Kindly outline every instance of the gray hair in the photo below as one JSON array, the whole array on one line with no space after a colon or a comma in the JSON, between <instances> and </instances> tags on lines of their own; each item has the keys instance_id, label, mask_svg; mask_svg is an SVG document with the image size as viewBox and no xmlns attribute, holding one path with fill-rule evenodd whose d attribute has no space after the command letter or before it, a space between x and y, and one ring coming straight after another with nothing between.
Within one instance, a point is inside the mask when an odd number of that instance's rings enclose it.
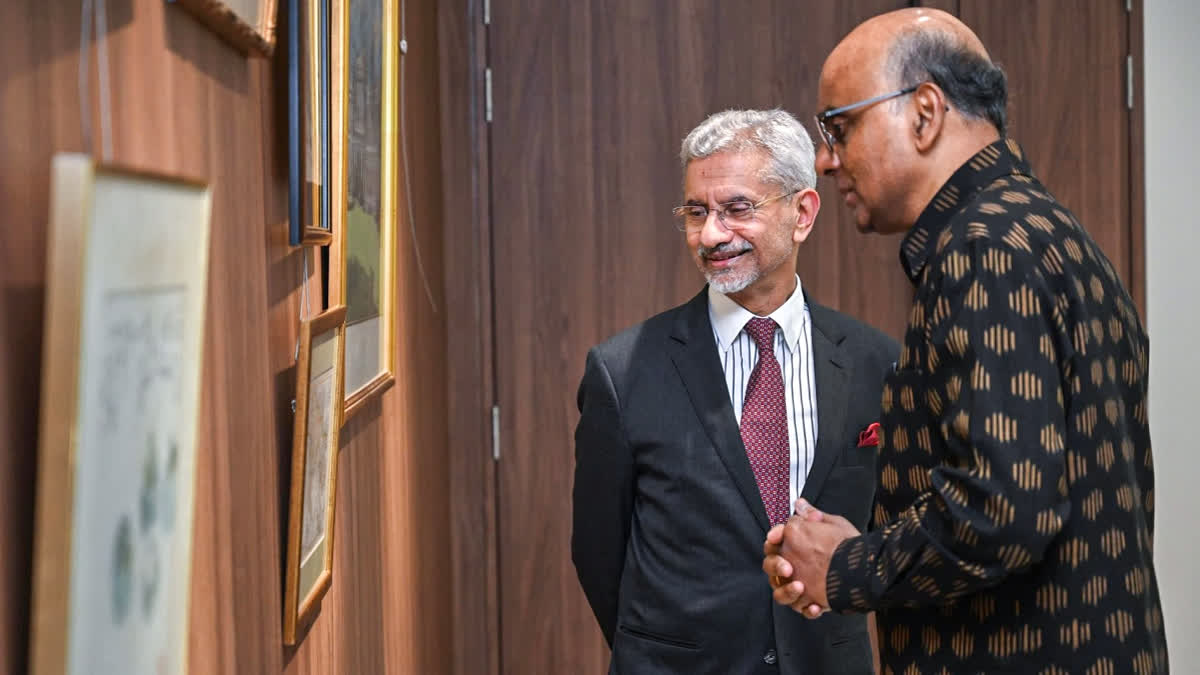
<instances>
[{"instance_id":1,"label":"gray hair","mask_svg":"<svg viewBox=\"0 0 1200 675\"><path fill-rule=\"evenodd\" d=\"M947 31L918 28L906 31L897 37L889 50L887 67L897 87L906 87L925 82L932 82L942 89L951 104L966 117L989 121L1003 137L1006 133L1007 120L1006 115L1007 91L1006 76L1002 68L968 46L960 39Z\"/></svg>"},{"instance_id":2,"label":"gray hair","mask_svg":"<svg viewBox=\"0 0 1200 675\"><path fill-rule=\"evenodd\" d=\"M690 132L682 142L680 158L684 171L691 160L704 158L723 151L738 152L756 150L766 150L769 160L760 177L764 181L776 184L786 192L815 188L816 182L814 145L808 132L789 112L777 108L770 110L728 110L711 115Z\"/></svg>"}]
</instances>

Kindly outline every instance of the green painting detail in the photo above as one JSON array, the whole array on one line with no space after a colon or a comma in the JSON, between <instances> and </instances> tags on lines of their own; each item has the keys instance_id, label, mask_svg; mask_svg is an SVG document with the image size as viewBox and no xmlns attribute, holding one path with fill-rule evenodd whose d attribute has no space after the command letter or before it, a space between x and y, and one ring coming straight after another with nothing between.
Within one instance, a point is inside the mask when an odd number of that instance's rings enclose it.
<instances>
[{"instance_id":1,"label":"green painting detail","mask_svg":"<svg viewBox=\"0 0 1200 675\"><path fill-rule=\"evenodd\" d=\"M347 234L346 238L347 254L346 267L347 303L347 323L352 323L380 316L381 277L380 260L380 232L378 219L365 211L357 205L352 205L346 217Z\"/></svg>"},{"instance_id":2,"label":"green painting detail","mask_svg":"<svg viewBox=\"0 0 1200 675\"><path fill-rule=\"evenodd\" d=\"M357 0L350 3L349 39L347 216L346 221L346 289L347 323L351 324L380 315L381 283L381 197L382 189L383 45L382 35L383 7L381 0Z\"/></svg>"}]
</instances>

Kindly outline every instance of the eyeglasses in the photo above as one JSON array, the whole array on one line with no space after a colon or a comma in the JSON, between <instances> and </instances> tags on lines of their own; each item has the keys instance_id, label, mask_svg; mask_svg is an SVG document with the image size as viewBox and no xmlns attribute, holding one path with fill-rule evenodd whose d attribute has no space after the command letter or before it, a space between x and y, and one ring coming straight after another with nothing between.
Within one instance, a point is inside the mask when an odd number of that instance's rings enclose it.
<instances>
[{"instance_id":1,"label":"eyeglasses","mask_svg":"<svg viewBox=\"0 0 1200 675\"><path fill-rule=\"evenodd\" d=\"M726 229L733 231L744 229L753 222L757 210L768 203L796 194L799 190L789 192L770 197L757 202L741 199L720 203L713 211ZM706 206L695 204L685 204L674 208L672 212L676 218L677 228L682 231L699 231L707 223L710 211Z\"/></svg>"},{"instance_id":2,"label":"eyeglasses","mask_svg":"<svg viewBox=\"0 0 1200 675\"><path fill-rule=\"evenodd\" d=\"M919 87L921 83L889 93L880 95L822 112L814 116L820 134L830 152L834 152L834 145L844 142L844 130L836 128L832 131L824 124L829 119L857 109L902 96L912 93Z\"/></svg>"}]
</instances>

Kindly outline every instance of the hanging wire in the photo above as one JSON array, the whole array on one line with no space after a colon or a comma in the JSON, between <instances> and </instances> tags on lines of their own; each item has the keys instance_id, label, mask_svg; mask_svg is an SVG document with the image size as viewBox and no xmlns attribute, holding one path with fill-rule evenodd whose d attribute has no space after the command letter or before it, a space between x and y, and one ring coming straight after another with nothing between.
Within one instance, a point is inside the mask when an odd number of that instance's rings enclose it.
<instances>
[{"instance_id":1,"label":"hanging wire","mask_svg":"<svg viewBox=\"0 0 1200 675\"><path fill-rule=\"evenodd\" d=\"M423 265L420 247L418 241L414 213L407 143L407 128L405 122L406 113L405 82L405 55L407 51L406 28L406 1L401 0L401 21L400 42L405 48L401 50L399 78L399 131L404 174L405 192L405 198L412 241L418 269L427 297L434 312L438 313L438 307L431 290Z\"/></svg>"},{"instance_id":2,"label":"hanging wire","mask_svg":"<svg viewBox=\"0 0 1200 675\"><path fill-rule=\"evenodd\" d=\"M109 71L106 44L107 27L106 14L106 0L99 0L95 6L95 15L97 38L97 57L99 81L101 132L101 156L103 161L108 162L112 161L112 141L110 111Z\"/></svg>"},{"instance_id":3,"label":"hanging wire","mask_svg":"<svg viewBox=\"0 0 1200 675\"><path fill-rule=\"evenodd\" d=\"M89 155L93 152L91 132L91 116L89 91L90 69L90 46L93 17L93 9L91 0L82 0L80 28L80 49L78 82L80 106L81 133L83 148Z\"/></svg>"}]
</instances>

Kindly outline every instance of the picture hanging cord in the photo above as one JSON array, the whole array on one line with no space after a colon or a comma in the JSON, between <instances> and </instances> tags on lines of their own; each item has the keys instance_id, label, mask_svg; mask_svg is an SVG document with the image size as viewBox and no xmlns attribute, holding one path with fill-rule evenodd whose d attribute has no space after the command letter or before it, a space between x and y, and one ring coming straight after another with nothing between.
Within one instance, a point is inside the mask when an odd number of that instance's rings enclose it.
<instances>
[{"instance_id":1,"label":"picture hanging cord","mask_svg":"<svg viewBox=\"0 0 1200 675\"><path fill-rule=\"evenodd\" d=\"M96 42L99 84L101 132L101 159L106 162L111 161L112 155L111 126L110 121L109 72L106 45L107 24L105 0L100 0L94 5L92 0L82 0L81 7L80 38L79 77L78 81L80 102L81 138L84 148L88 154L94 154L91 123L90 94L89 90L91 37L94 22L97 38Z\"/></svg>"},{"instance_id":2,"label":"picture hanging cord","mask_svg":"<svg viewBox=\"0 0 1200 675\"><path fill-rule=\"evenodd\" d=\"M106 0L97 0L95 7L97 42L97 60L99 79L101 140L101 154L103 161L108 162L112 160L112 145L110 115L109 77L108 58L106 46L107 25L106 14Z\"/></svg>"},{"instance_id":3,"label":"picture hanging cord","mask_svg":"<svg viewBox=\"0 0 1200 675\"><path fill-rule=\"evenodd\" d=\"M81 137L83 148L90 155L93 151L91 133L91 120L89 100L89 84L90 40L92 24L92 5L91 0L82 0L80 31L79 65L78 82L80 109Z\"/></svg>"},{"instance_id":4,"label":"picture hanging cord","mask_svg":"<svg viewBox=\"0 0 1200 675\"><path fill-rule=\"evenodd\" d=\"M406 1L401 0L400 17L400 43L402 47L399 59L399 131L404 174L405 192L405 198L412 241L418 269L426 294L434 313L438 313L438 307L431 291L422 260L415 222L407 145L407 128L405 122L406 101L405 96L405 63L408 44L406 38Z\"/></svg>"}]
</instances>

